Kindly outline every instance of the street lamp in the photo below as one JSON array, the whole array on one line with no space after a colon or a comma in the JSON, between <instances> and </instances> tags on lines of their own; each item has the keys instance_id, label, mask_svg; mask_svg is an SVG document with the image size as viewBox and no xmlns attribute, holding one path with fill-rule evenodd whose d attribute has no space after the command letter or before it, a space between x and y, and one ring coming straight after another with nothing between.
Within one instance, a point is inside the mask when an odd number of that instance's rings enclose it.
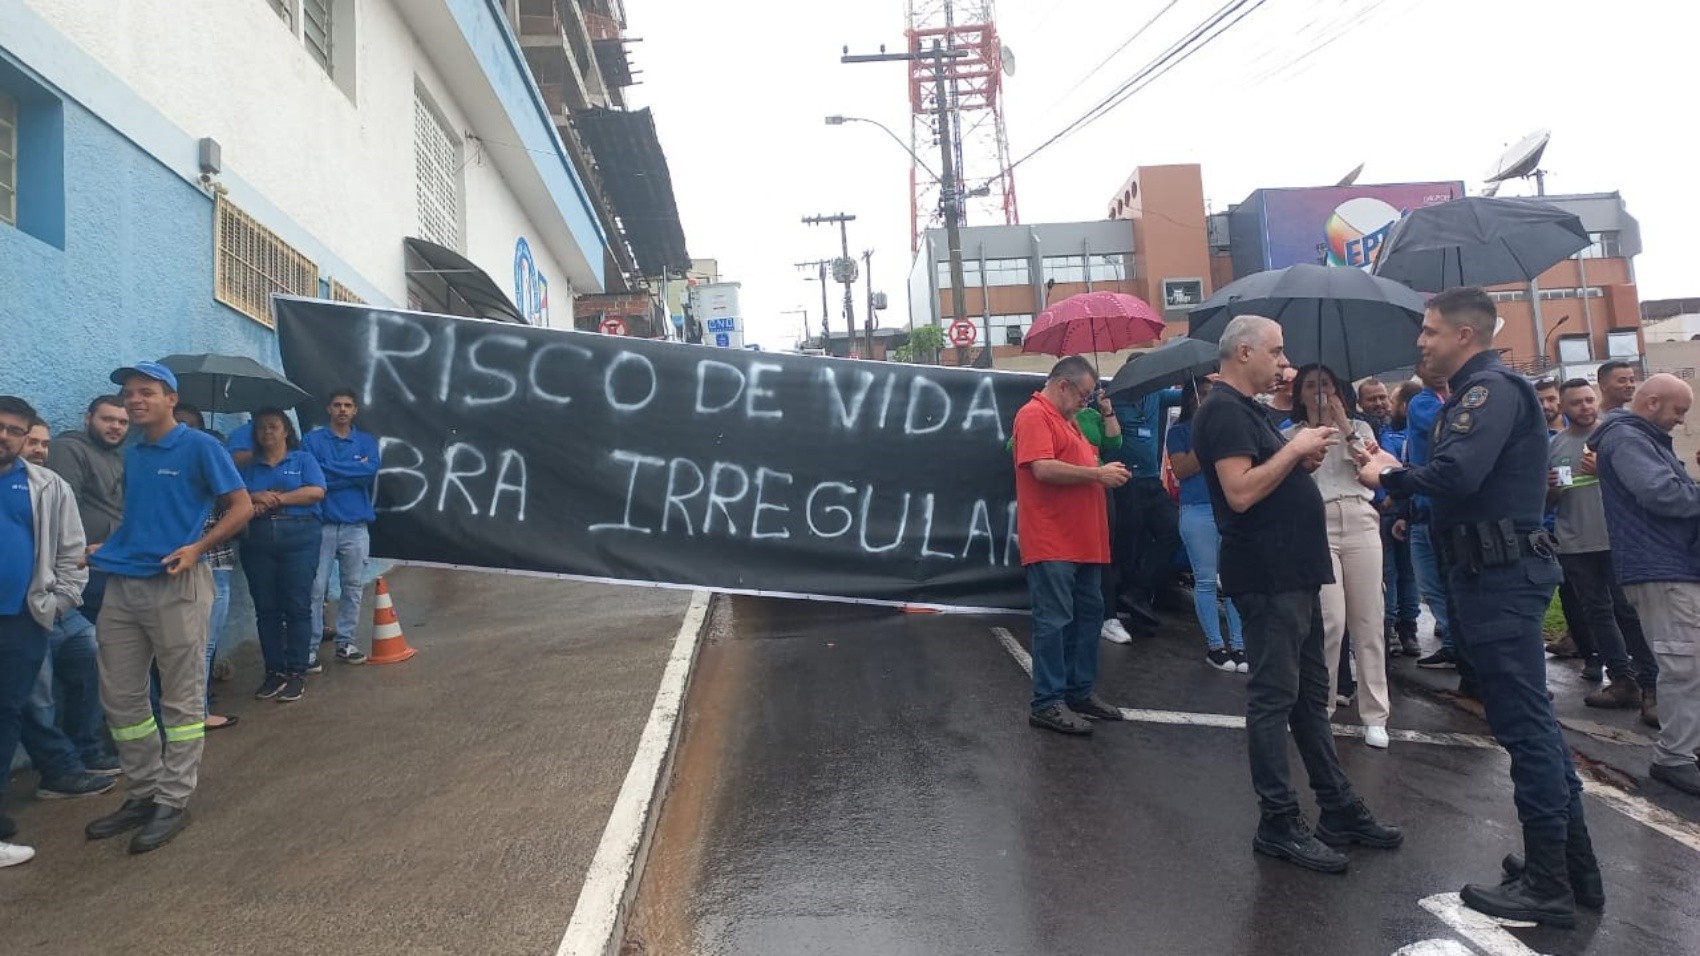
<instances>
[{"instance_id":1,"label":"street lamp","mask_svg":"<svg viewBox=\"0 0 1700 956\"><path fill-rule=\"evenodd\" d=\"M899 137L887 126L875 120L860 117L837 115L825 116L825 123L830 126L839 126L854 122L865 123L876 126L903 149L914 161L917 165L928 173L933 179L937 180L941 178Z\"/></svg>"}]
</instances>

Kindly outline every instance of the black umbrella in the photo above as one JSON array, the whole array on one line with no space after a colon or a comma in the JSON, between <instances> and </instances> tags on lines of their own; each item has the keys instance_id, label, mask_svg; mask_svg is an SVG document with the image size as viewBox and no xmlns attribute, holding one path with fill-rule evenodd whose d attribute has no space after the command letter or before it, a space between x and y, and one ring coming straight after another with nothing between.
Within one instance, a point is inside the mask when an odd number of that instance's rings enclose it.
<instances>
[{"instance_id":1,"label":"black umbrella","mask_svg":"<svg viewBox=\"0 0 1700 956\"><path fill-rule=\"evenodd\" d=\"M1377 276L1398 281L1416 290L1435 293L1459 286L1480 286L1529 281L1590 244L1591 240L1579 217L1556 206L1539 201L1477 196L1416 208L1395 225L1380 250L1375 269Z\"/></svg>"},{"instance_id":2,"label":"black umbrella","mask_svg":"<svg viewBox=\"0 0 1700 956\"><path fill-rule=\"evenodd\" d=\"M1129 399L1138 398L1167 387L1181 384L1216 371L1219 364L1217 345L1197 339L1183 337L1173 339L1148 352L1135 356L1118 371L1106 388L1107 395Z\"/></svg>"},{"instance_id":3,"label":"black umbrella","mask_svg":"<svg viewBox=\"0 0 1700 956\"><path fill-rule=\"evenodd\" d=\"M276 372L248 357L211 354L178 354L159 360L177 376L180 399L208 412L252 412L265 407L290 408L309 398L306 392Z\"/></svg>"},{"instance_id":4,"label":"black umbrella","mask_svg":"<svg viewBox=\"0 0 1700 956\"><path fill-rule=\"evenodd\" d=\"M1190 312L1190 337L1217 343L1231 318L1246 314L1266 316L1282 326L1287 357L1296 365L1320 362L1350 381L1413 363L1424 309L1423 297L1409 288L1352 267L1330 267L1306 263L1255 274L1225 286Z\"/></svg>"}]
</instances>

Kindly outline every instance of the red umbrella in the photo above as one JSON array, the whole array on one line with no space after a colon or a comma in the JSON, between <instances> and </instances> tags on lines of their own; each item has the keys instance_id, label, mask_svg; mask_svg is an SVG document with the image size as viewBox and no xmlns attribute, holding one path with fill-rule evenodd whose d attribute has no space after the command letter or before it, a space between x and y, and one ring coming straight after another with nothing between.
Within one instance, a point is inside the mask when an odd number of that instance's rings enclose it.
<instances>
[{"instance_id":1,"label":"red umbrella","mask_svg":"<svg viewBox=\"0 0 1700 956\"><path fill-rule=\"evenodd\" d=\"M1096 352L1112 352L1157 340L1165 327L1165 319L1147 303L1134 295L1110 292L1092 292L1074 295L1047 309L1038 316L1023 341L1022 352L1062 356Z\"/></svg>"}]
</instances>

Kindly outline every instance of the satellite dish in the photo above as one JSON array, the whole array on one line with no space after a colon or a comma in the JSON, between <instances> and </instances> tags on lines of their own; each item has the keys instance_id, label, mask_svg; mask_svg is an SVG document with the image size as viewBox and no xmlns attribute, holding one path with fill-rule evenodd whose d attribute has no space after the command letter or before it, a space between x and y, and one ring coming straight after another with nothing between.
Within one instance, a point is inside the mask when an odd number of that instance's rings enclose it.
<instances>
[{"instance_id":1,"label":"satellite dish","mask_svg":"<svg viewBox=\"0 0 1700 956\"><path fill-rule=\"evenodd\" d=\"M1508 149L1488 172L1484 180L1493 183L1518 178L1523 178L1536 174L1544 151L1550 140L1550 130L1540 129L1528 135Z\"/></svg>"},{"instance_id":2,"label":"satellite dish","mask_svg":"<svg viewBox=\"0 0 1700 956\"><path fill-rule=\"evenodd\" d=\"M1481 195L1485 197L1495 197L1500 188L1503 183L1497 182L1488 182L1482 191Z\"/></svg>"},{"instance_id":3,"label":"satellite dish","mask_svg":"<svg viewBox=\"0 0 1700 956\"><path fill-rule=\"evenodd\" d=\"M1002 71L1006 77L1014 77L1016 69L1016 60L1012 49L1005 44L1000 47L1000 58L1002 65Z\"/></svg>"},{"instance_id":4,"label":"satellite dish","mask_svg":"<svg viewBox=\"0 0 1700 956\"><path fill-rule=\"evenodd\" d=\"M1345 187L1354 185L1363 172L1366 164L1361 162L1336 183L1336 187Z\"/></svg>"}]
</instances>

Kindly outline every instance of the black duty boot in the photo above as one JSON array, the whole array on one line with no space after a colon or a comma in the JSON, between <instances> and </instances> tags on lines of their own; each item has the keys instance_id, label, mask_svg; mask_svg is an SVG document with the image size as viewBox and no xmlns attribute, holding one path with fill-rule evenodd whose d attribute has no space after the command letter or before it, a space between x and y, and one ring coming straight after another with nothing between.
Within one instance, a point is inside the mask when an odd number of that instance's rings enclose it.
<instances>
[{"instance_id":1,"label":"black duty boot","mask_svg":"<svg viewBox=\"0 0 1700 956\"><path fill-rule=\"evenodd\" d=\"M1421 657L1416 621L1396 621L1394 630L1402 654L1407 657L1416 658Z\"/></svg>"},{"instance_id":2,"label":"black duty boot","mask_svg":"<svg viewBox=\"0 0 1700 956\"><path fill-rule=\"evenodd\" d=\"M1256 852L1289 861L1302 867L1322 872L1340 874L1346 871L1349 862L1344 855L1326 845L1314 836L1301 814L1295 812L1284 816L1263 818L1257 829L1253 845Z\"/></svg>"},{"instance_id":3,"label":"black duty boot","mask_svg":"<svg viewBox=\"0 0 1700 956\"><path fill-rule=\"evenodd\" d=\"M1466 885L1461 892L1462 901L1472 909L1498 918L1539 923L1566 928L1575 926L1575 900L1566 868L1566 842L1549 838L1541 838L1525 830L1525 865L1519 877L1494 886L1479 884ZM1514 862L1508 858L1506 864Z\"/></svg>"},{"instance_id":4,"label":"black duty boot","mask_svg":"<svg viewBox=\"0 0 1700 956\"><path fill-rule=\"evenodd\" d=\"M96 819L86 826L85 835L90 840L106 839L145 825L153 819L156 807L155 801L151 798L128 798L118 810L106 816Z\"/></svg>"},{"instance_id":5,"label":"black duty boot","mask_svg":"<svg viewBox=\"0 0 1700 956\"><path fill-rule=\"evenodd\" d=\"M130 854L142 854L159 848L168 843L188 825L190 817L186 808L171 807L161 804L156 807L153 817L133 838L129 848Z\"/></svg>"},{"instance_id":6,"label":"black duty boot","mask_svg":"<svg viewBox=\"0 0 1700 956\"><path fill-rule=\"evenodd\" d=\"M1379 823L1373 816L1360 798L1342 808L1322 809L1315 834L1320 840L1332 846L1340 846L1354 843L1377 848L1396 848L1402 844L1403 836L1400 828Z\"/></svg>"}]
</instances>

